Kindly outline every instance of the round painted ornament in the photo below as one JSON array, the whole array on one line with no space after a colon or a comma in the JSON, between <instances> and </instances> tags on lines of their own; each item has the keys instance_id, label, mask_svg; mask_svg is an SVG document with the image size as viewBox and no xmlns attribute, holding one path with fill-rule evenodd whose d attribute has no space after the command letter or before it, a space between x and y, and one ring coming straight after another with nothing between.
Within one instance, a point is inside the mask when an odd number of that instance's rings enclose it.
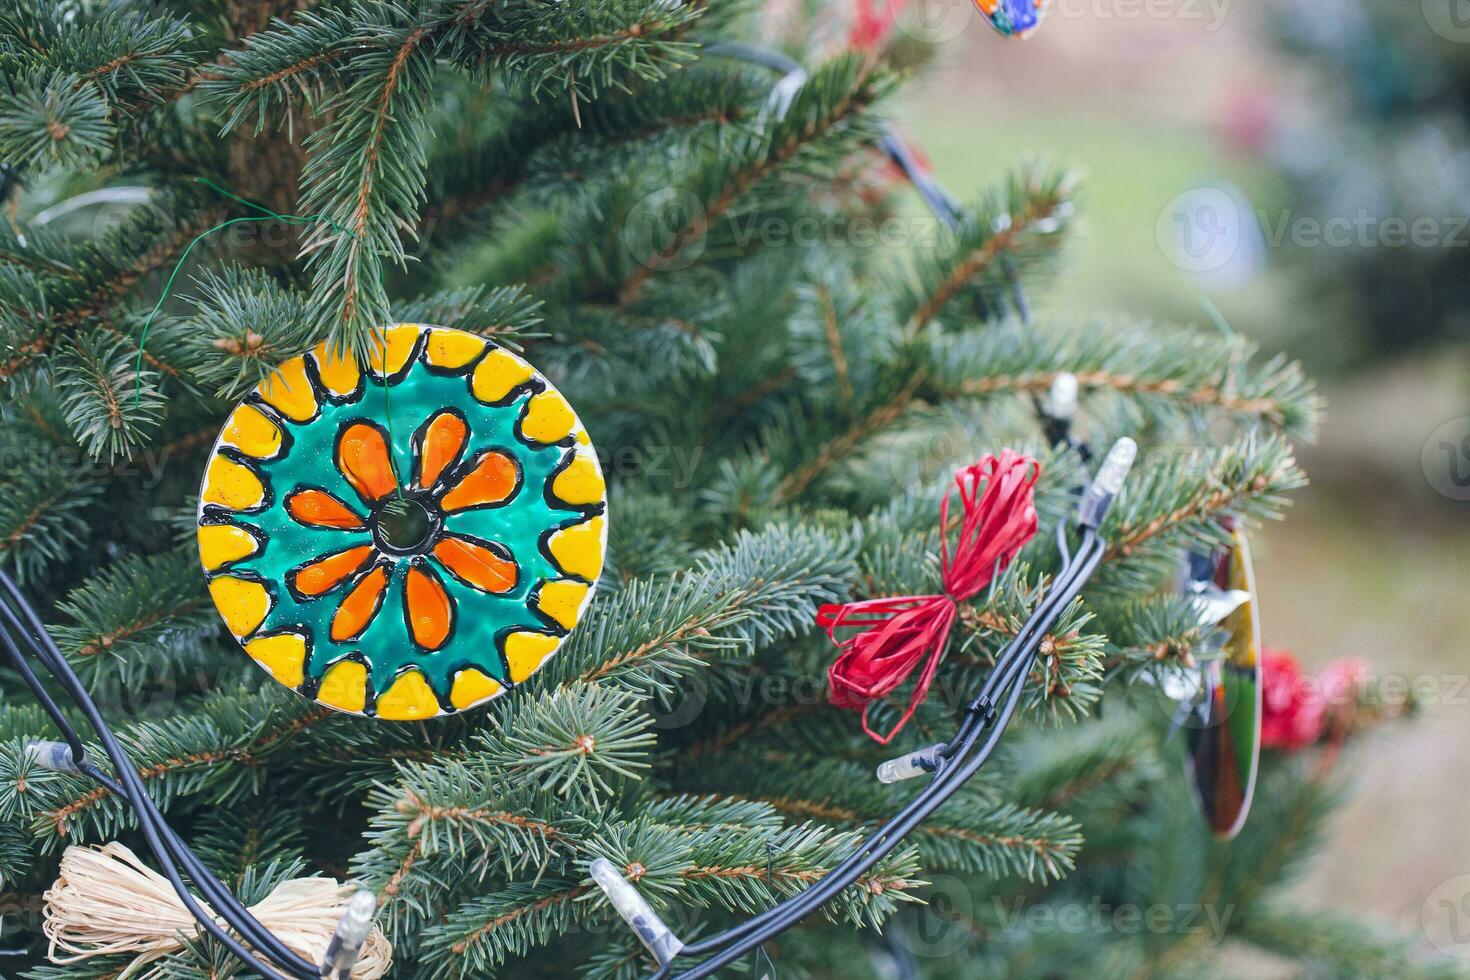
<instances>
[{"instance_id":1,"label":"round painted ornament","mask_svg":"<svg viewBox=\"0 0 1470 980\"><path fill-rule=\"evenodd\" d=\"M385 329L366 368L321 346L284 363L236 408L223 427L207 465L200 496L198 542L211 596L227 626L251 657L281 683L340 711L403 722L466 710L526 679L554 652L579 619L602 567L606 537L605 482L585 428L563 396L524 360L479 336L448 328L400 323Z\"/></svg>"}]
</instances>

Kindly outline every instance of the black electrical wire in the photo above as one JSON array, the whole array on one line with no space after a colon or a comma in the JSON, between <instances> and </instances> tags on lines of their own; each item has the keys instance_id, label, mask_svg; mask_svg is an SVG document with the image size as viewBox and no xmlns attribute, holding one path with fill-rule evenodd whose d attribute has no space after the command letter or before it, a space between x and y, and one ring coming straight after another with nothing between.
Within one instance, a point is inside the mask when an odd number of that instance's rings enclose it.
<instances>
[{"instance_id":1,"label":"black electrical wire","mask_svg":"<svg viewBox=\"0 0 1470 980\"><path fill-rule=\"evenodd\" d=\"M723 935L681 951L681 955L696 955L713 947L722 949L716 956L677 976L676 980L702 980L737 959L747 951L771 939L819 909L895 849L913 829L941 806L986 763L1018 706L1025 687L1023 679L1030 670L1039 649L1038 642L1014 660L1001 684L1004 700L997 712L968 735L964 751L947 771L943 768L926 792L904 809L904 816L890 831L872 836L877 846L864 845L862 861L839 877L835 872L823 878L821 882L768 913L766 923L759 930L739 929L746 937L732 942ZM1052 625L1102 559L1104 550L1095 534L1089 533L1090 540L1079 551L1078 576L1071 588L1056 588L1048 598L1054 600L1045 611L1039 610L1030 620L1044 631ZM990 732L977 753L973 748L983 732ZM976 704L985 709L989 703L977 697Z\"/></svg>"},{"instance_id":2,"label":"black electrical wire","mask_svg":"<svg viewBox=\"0 0 1470 980\"><path fill-rule=\"evenodd\" d=\"M247 938L282 958L292 976L307 980L318 973L267 932L202 865L165 822L141 784L133 766L105 722L96 725L101 716L76 677L17 588L0 571L0 582L11 595L0 604L0 616L6 628L3 634L5 646L38 696L66 737L78 771L101 782L136 810L144 835L170 882L192 915L235 954L243 957L252 967L271 977L271 972L219 928L211 916L206 914L184 887L175 863L183 863L198 887L221 905L218 913ZM12 633L24 638L25 644L59 681L93 723L122 780L121 784L109 779L78 754L79 736L47 695L25 661ZM11 603L18 605L31 627L27 631ZM177 850L185 852L184 861L177 861Z\"/></svg>"},{"instance_id":3,"label":"black electrical wire","mask_svg":"<svg viewBox=\"0 0 1470 980\"><path fill-rule=\"evenodd\" d=\"M306 980L317 975L315 971L299 968L304 962L265 930L205 868L165 822L142 787L125 753L118 759L119 747L107 732L102 741L123 779L122 785L102 774L72 747L73 762L78 772L97 781L135 808L142 830L163 871L188 911L234 954L268 977L275 976L229 936L197 904L184 887L177 865L183 863L185 870L211 902L219 906L219 914L249 941L265 949L272 959L280 958L293 976ZM16 615L8 603L0 604L0 614L9 629L17 629ZM19 666L25 659L7 631L3 635L6 648ZM63 719L63 731L71 743L76 734ZM33 691L41 686L33 672L26 671L28 684L34 682ZM76 695L66 678L53 669L71 694ZM41 657L50 669L52 658ZM146 805L139 806L139 799L147 800ZM33 654L39 652L31 645Z\"/></svg>"},{"instance_id":4,"label":"black electrical wire","mask_svg":"<svg viewBox=\"0 0 1470 980\"><path fill-rule=\"evenodd\" d=\"M679 956L697 956L721 950L717 956L679 976L679 980L697 980L714 972L798 922L827 903L895 849L914 828L953 795L986 762L1019 703L1024 684L1040 646L1035 634L1050 628L1100 562L1104 549L1094 530L1088 529L1075 562L1066 560L1051 589L1032 616L1004 650L982 690L969 707L964 723L941 757L940 767L930 785L882 828L870 835L861 847L815 885L766 912L719 935L683 948ZM969 758L984 731L992 732L975 758ZM671 963L655 973L655 980L671 975ZM998 711L994 706L998 697L1005 699Z\"/></svg>"},{"instance_id":5,"label":"black electrical wire","mask_svg":"<svg viewBox=\"0 0 1470 980\"><path fill-rule=\"evenodd\" d=\"M134 808L146 841L182 903L203 928L245 964L265 977L280 977L225 930L199 904L182 881L181 866L215 910L239 935L297 980L318 980L319 969L289 949L258 921L178 837L147 793L130 759L20 589L1 569L0 586L6 594L0 598L0 640L27 684L63 735L78 771L106 787ZM47 668L87 718L117 772L118 780L110 779L88 761L79 735L26 661L22 645Z\"/></svg>"},{"instance_id":6,"label":"black electrical wire","mask_svg":"<svg viewBox=\"0 0 1470 980\"><path fill-rule=\"evenodd\" d=\"M218 913L251 943L259 947L271 958L283 960L293 975L310 977L317 974L300 967L305 963L259 924L198 859L164 820L152 800L143 790L129 759L120 764L109 746L109 754L123 776L123 783L119 783L99 771L82 756L78 757L73 745L73 762L79 772L92 778L134 807L150 846L177 891L182 881L172 881L180 865L210 902L219 906ZM9 628L17 629L15 613L8 604L2 604L0 612ZM187 893L181 892L187 908L203 923L213 924L212 919L200 918L201 910L191 907ZM54 656L42 656L43 660L73 693L71 683L53 668ZM14 658L20 653L7 635L7 647ZM75 737L75 731L68 725L62 725L70 743ZM28 671L28 682L40 682ZM41 653L31 642L32 653Z\"/></svg>"}]
</instances>

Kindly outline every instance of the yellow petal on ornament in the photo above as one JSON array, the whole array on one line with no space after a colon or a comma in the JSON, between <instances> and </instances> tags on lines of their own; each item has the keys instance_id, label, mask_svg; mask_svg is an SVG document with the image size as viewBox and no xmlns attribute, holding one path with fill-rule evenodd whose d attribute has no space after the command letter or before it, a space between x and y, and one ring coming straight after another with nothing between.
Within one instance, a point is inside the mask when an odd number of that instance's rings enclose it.
<instances>
[{"instance_id":1,"label":"yellow petal on ornament","mask_svg":"<svg viewBox=\"0 0 1470 980\"><path fill-rule=\"evenodd\" d=\"M269 593L263 583L223 574L210 580L208 586L211 597L231 633L239 639L257 630L270 611L271 601Z\"/></svg>"},{"instance_id":2,"label":"yellow petal on ornament","mask_svg":"<svg viewBox=\"0 0 1470 980\"><path fill-rule=\"evenodd\" d=\"M362 713L366 704L368 674L364 665L355 661L345 660L333 665L325 673L316 696L317 701L350 712Z\"/></svg>"},{"instance_id":3,"label":"yellow petal on ornament","mask_svg":"<svg viewBox=\"0 0 1470 980\"><path fill-rule=\"evenodd\" d=\"M328 343L324 342L313 348L311 355L322 383L329 393L337 397L344 397L355 392L360 382L361 374L355 358L349 351L335 351L329 348Z\"/></svg>"},{"instance_id":4,"label":"yellow petal on ornament","mask_svg":"<svg viewBox=\"0 0 1470 980\"><path fill-rule=\"evenodd\" d=\"M208 465L201 497L202 503L215 505L238 511L247 510L258 506L265 501L265 489L260 479L250 467L217 453Z\"/></svg>"},{"instance_id":5,"label":"yellow petal on ornament","mask_svg":"<svg viewBox=\"0 0 1470 980\"><path fill-rule=\"evenodd\" d=\"M269 671L278 682L294 689L300 687L304 681L305 660L307 651L305 637L294 632L252 639L244 645L245 650L256 662Z\"/></svg>"},{"instance_id":6,"label":"yellow petal on ornament","mask_svg":"<svg viewBox=\"0 0 1470 980\"><path fill-rule=\"evenodd\" d=\"M545 444L557 443L570 434L577 421L575 413L562 395L552 389L535 394L529 399L519 424L520 434L524 439Z\"/></svg>"},{"instance_id":7,"label":"yellow petal on ornament","mask_svg":"<svg viewBox=\"0 0 1470 980\"><path fill-rule=\"evenodd\" d=\"M430 366L450 370L457 370L466 366L482 353L488 345L485 340L463 331L451 330L431 330L425 348L425 357Z\"/></svg>"},{"instance_id":8,"label":"yellow petal on ornament","mask_svg":"<svg viewBox=\"0 0 1470 980\"><path fill-rule=\"evenodd\" d=\"M407 671L397 678L387 691L378 696L375 705L376 713L379 718L395 721L409 721L430 718L440 714L440 705L421 671L415 669Z\"/></svg>"},{"instance_id":9,"label":"yellow petal on ornament","mask_svg":"<svg viewBox=\"0 0 1470 980\"><path fill-rule=\"evenodd\" d=\"M527 363L504 349L496 348L488 353L477 365L472 376L471 387L476 398L483 402L490 403L502 401L514 389L530 380L535 372Z\"/></svg>"},{"instance_id":10,"label":"yellow petal on ornament","mask_svg":"<svg viewBox=\"0 0 1470 980\"><path fill-rule=\"evenodd\" d=\"M536 601L537 608L568 631L577 624L582 603L589 590L589 586L583 583L567 580L545 582L540 588Z\"/></svg>"},{"instance_id":11,"label":"yellow petal on ornament","mask_svg":"<svg viewBox=\"0 0 1470 980\"><path fill-rule=\"evenodd\" d=\"M225 565L254 554L259 546L257 539L242 527L230 524L205 524L198 527L198 543L203 567L209 571L214 571Z\"/></svg>"},{"instance_id":12,"label":"yellow petal on ornament","mask_svg":"<svg viewBox=\"0 0 1470 980\"><path fill-rule=\"evenodd\" d=\"M598 515L586 521L555 531L549 538L547 546L552 558L563 573L580 577L588 581L595 581L601 573L604 559L604 516Z\"/></svg>"},{"instance_id":13,"label":"yellow petal on ornament","mask_svg":"<svg viewBox=\"0 0 1470 980\"><path fill-rule=\"evenodd\" d=\"M227 420L221 434L221 443L234 447L249 456L261 459L273 457L279 452L282 442L282 433L278 425L252 404L240 404Z\"/></svg>"},{"instance_id":14,"label":"yellow petal on ornament","mask_svg":"<svg viewBox=\"0 0 1470 980\"><path fill-rule=\"evenodd\" d=\"M556 475L552 483L551 492L559 500L568 504L582 506L602 502L605 491L605 484L599 467L594 456L579 450L569 465Z\"/></svg>"},{"instance_id":15,"label":"yellow petal on ornament","mask_svg":"<svg viewBox=\"0 0 1470 980\"><path fill-rule=\"evenodd\" d=\"M369 361L372 371L380 377L397 375L404 369L413 353L415 345L422 331L421 326L410 324L401 324L387 328L385 332L375 331L372 338L373 350ZM383 340L386 332L386 344Z\"/></svg>"},{"instance_id":16,"label":"yellow petal on ornament","mask_svg":"<svg viewBox=\"0 0 1470 980\"><path fill-rule=\"evenodd\" d=\"M554 652L560 643L559 638L551 635L524 631L510 633L505 640L504 649L512 683L519 683L525 680L540 667L544 660Z\"/></svg>"},{"instance_id":17,"label":"yellow petal on ornament","mask_svg":"<svg viewBox=\"0 0 1470 980\"><path fill-rule=\"evenodd\" d=\"M306 373L304 357L298 356L283 363L264 381L256 389L262 399L286 417L297 422L308 422L316 416L318 407L314 389Z\"/></svg>"},{"instance_id":18,"label":"yellow petal on ornament","mask_svg":"<svg viewBox=\"0 0 1470 980\"><path fill-rule=\"evenodd\" d=\"M496 696L504 689L499 682L474 668L467 668L460 671L454 681L451 693L451 702L457 710L463 710Z\"/></svg>"}]
</instances>

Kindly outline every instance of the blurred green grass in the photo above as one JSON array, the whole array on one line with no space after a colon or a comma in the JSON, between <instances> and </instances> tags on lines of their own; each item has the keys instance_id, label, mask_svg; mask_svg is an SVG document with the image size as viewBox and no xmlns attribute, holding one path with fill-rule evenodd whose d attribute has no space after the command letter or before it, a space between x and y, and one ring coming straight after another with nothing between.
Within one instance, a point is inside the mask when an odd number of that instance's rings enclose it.
<instances>
[{"instance_id":1,"label":"blurred green grass","mask_svg":"<svg viewBox=\"0 0 1470 980\"><path fill-rule=\"evenodd\" d=\"M963 200L971 200L1024 161L1040 159L1080 174L1080 232L1053 287L1033 297L1039 314L1071 318L1118 312L1164 322L1203 322L1201 284L1180 271L1165 254L1157 241L1157 220L1172 199L1186 190L1223 180L1241 188L1257 208L1279 198L1280 186L1268 169L1246 160L1223 158L1214 134L1205 127L1164 126L1155 120L1119 118L1099 113L1058 114L1054 111L995 116L964 125L952 117L942 99L922 99L898 113L908 133L925 149L941 182ZM1280 322L1289 283L1269 265L1264 275L1244 289L1209 296L1233 326L1276 349L1289 339Z\"/></svg>"}]
</instances>

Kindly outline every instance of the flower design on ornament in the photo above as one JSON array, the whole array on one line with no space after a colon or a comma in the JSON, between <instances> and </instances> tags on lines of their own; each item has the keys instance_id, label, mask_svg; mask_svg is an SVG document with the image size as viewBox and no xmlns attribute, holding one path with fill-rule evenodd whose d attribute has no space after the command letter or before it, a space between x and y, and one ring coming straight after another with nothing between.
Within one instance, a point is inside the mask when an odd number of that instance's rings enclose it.
<instances>
[{"instance_id":1,"label":"flower design on ornament","mask_svg":"<svg viewBox=\"0 0 1470 980\"><path fill-rule=\"evenodd\" d=\"M340 642L356 639L366 630L382 607L392 561L407 558L410 563L402 585L406 625L414 643L428 651L440 650L454 631L455 604L442 584L445 572L466 586L485 593L504 594L515 588L518 573L515 559L504 545L445 530L445 516L471 508L495 506L509 501L521 486L520 468L514 458L500 450L487 450L461 461L469 429L461 413L446 408L431 416L414 436L414 471L411 483L400 491L385 432L374 423L358 420L344 427L336 440L334 463L366 509L364 515L324 489L297 488L285 497L286 510L299 525L331 531L372 531L372 543L355 545L307 562L287 572L286 582L298 599L313 600L329 595L350 578L355 582L342 598L331 621L331 639ZM408 539L393 536L396 516L417 517L422 530Z\"/></svg>"}]
</instances>

